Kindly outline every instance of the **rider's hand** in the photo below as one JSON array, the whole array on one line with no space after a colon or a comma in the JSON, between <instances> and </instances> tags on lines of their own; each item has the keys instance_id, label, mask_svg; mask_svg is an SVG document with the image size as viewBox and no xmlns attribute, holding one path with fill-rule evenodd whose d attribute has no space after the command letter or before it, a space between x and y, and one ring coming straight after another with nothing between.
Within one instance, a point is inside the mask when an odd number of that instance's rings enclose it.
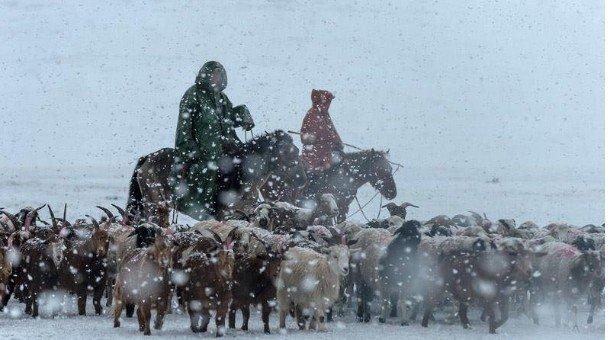
<instances>
[{"instance_id":1,"label":"rider's hand","mask_svg":"<svg viewBox=\"0 0 610 340\"><path fill-rule=\"evenodd\" d=\"M241 126L244 130L249 131L253 129L255 125L252 117L248 109L245 105L240 105L233 108L233 112L235 116L236 125Z\"/></svg>"}]
</instances>

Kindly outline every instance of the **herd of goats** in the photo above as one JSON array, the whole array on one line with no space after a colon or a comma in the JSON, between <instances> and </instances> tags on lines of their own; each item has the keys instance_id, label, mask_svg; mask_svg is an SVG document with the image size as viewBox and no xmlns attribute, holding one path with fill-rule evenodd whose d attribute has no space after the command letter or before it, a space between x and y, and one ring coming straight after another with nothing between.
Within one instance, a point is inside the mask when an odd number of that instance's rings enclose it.
<instances>
[{"instance_id":1,"label":"herd of goats","mask_svg":"<svg viewBox=\"0 0 610 340\"><path fill-rule=\"evenodd\" d=\"M147 222L134 223L120 206L117 214L102 206L103 217L67 221L65 209L61 218L48 207L50 219L44 220L38 214L43 207L22 209L16 213L0 210L0 310L12 297L25 304L25 313L38 317L41 294L60 290L76 295L79 315L85 315L87 296L92 294L95 313L102 314L102 298L106 296L106 307L113 306L114 327L120 327L122 310L131 318L136 311L141 333L150 335L151 310L156 310L154 329L162 329L165 314L171 312L173 295L188 314L192 332L206 332L211 316L215 312L216 336L226 333L225 320L228 313L228 328L235 328L236 311L241 311L243 323L240 329L247 330L251 307L260 307L265 334L270 332L269 317L273 310L279 312L279 328L285 329L287 316L293 318L300 329L324 330L326 322L355 306L358 322L370 322L374 313L382 324L394 316L402 326L414 321L422 314L421 325L426 328L437 310L456 311L463 328L471 328L467 313L469 306L478 306L491 334L507 320L510 311L524 313L537 325L539 305L545 303L553 307L556 323L561 325L561 315L569 314L576 328L578 306L588 305L588 323L592 323L595 310L601 305L604 289L604 227L592 225L578 227L563 223L553 223L541 228L529 221L517 226L512 219L491 220L474 212L452 217L441 215L427 221L407 220L404 207L390 204L390 217L363 223L349 222L333 223L338 210L332 194L319 195L312 209L300 208L285 202L261 203L252 209L243 220L203 221L190 226L175 224L166 229Z\"/></svg>"}]
</instances>

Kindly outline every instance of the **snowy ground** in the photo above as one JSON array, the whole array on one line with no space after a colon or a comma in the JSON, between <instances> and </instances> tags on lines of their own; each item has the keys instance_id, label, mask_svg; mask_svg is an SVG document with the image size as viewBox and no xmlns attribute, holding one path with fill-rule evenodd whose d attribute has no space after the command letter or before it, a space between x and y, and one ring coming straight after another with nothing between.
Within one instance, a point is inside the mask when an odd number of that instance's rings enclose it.
<instances>
[{"instance_id":1,"label":"snowy ground","mask_svg":"<svg viewBox=\"0 0 610 340\"><path fill-rule=\"evenodd\" d=\"M299 331L294 321L288 318L286 332L279 332L276 313L272 314L271 323L272 335L265 335L262 331L262 324L259 311L251 314L249 331L229 330L226 338L246 339L250 338L271 339L352 339L478 339L601 339L604 335L603 313L597 314L593 324L586 326L584 312L580 312L580 324L578 329L574 329L572 324L555 327L552 316L547 310L541 314L541 325L536 326L524 315L511 318L494 336L487 333L487 325L479 321L480 310L472 308L469 313L472 329L464 330L458 323L448 324L443 322L433 323L426 329L417 324L402 327L394 320L384 325L374 322L370 324L355 323L353 315L344 317L336 322L330 324L326 332ZM137 320L123 317L121 327L117 329L112 328L112 320L106 309L103 316L92 316L92 308L87 310L88 316L78 316L73 301L69 301L66 305L67 312L53 318L47 315L35 320L22 314L23 304L12 303L0 315L0 335L7 339L30 339L35 338L56 339L77 338L97 339L113 337L133 338L139 336ZM175 339L182 339L202 337L191 332L188 317L178 312L167 316L162 331L152 330L152 337L166 336ZM216 327L211 325L204 337L214 337ZM236 325L241 326L241 320L238 312ZM438 311L435 316L444 315Z\"/></svg>"}]
</instances>

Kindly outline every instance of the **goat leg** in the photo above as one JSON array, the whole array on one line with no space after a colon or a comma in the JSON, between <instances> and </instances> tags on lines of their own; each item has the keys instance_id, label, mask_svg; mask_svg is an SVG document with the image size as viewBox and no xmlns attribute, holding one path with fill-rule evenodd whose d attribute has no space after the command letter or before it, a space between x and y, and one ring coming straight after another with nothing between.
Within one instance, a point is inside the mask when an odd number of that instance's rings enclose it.
<instances>
[{"instance_id":1,"label":"goat leg","mask_svg":"<svg viewBox=\"0 0 610 340\"><path fill-rule=\"evenodd\" d=\"M116 300L115 298L114 317L114 326L115 328L120 327L120 321L119 319L122 312L123 306L123 302L121 299L117 298Z\"/></svg>"},{"instance_id":2,"label":"goat leg","mask_svg":"<svg viewBox=\"0 0 610 340\"><path fill-rule=\"evenodd\" d=\"M286 324L285 324L287 313L287 311L283 309L282 308L279 312L279 328L284 329L286 328Z\"/></svg>"},{"instance_id":3,"label":"goat leg","mask_svg":"<svg viewBox=\"0 0 610 340\"><path fill-rule=\"evenodd\" d=\"M113 299L113 291L114 279L108 278L107 280L105 289L106 307L110 307L112 305Z\"/></svg>"},{"instance_id":4,"label":"goat leg","mask_svg":"<svg viewBox=\"0 0 610 340\"><path fill-rule=\"evenodd\" d=\"M138 321L139 327L139 331L142 332L145 330L145 324L143 312L141 304L137 309L136 313Z\"/></svg>"},{"instance_id":5,"label":"goat leg","mask_svg":"<svg viewBox=\"0 0 610 340\"><path fill-rule=\"evenodd\" d=\"M587 324L591 324L593 321L594 313L601 301L599 300L601 299L600 295L598 291L594 291L589 293L588 300L587 298L590 308L589 306L589 311L587 320ZM594 289L596 288L598 287L594 287Z\"/></svg>"},{"instance_id":6,"label":"goat leg","mask_svg":"<svg viewBox=\"0 0 610 340\"><path fill-rule=\"evenodd\" d=\"M135 304L130 303L126 303L125 305L126 313L126 317L128 318L132 318L134 314L135 310Z\"/></svg>"},{"instance_id":7,"label":"goat leg","mask_svg":"<svg viewBox=\"0 0 610 340\"><path fill-rule=\"evenodd\" d=\"M500 312L500 320L497 321L495 327L497 328L501 326L507 321L509 317L509 313L508 298L506 297L502 297L499 302L498 304Z\"/></svg>"},{"instance_id":8,"label":"goat leg","mask_svg":"<svg viewBox=\"0 0 610 340\"><path fill-rule=\"evenodd\" d=\"M143 334L146 335L151 335L150 322L151 316L151 312L150 307L148 304L144 304L144 305L138 308L138 309L142 308L142 316L144 323L144 327Z\"/></svg>"},{"instance_id":9,"label":"goat leg","mask_svg":"<svg viewBox=\"0 0 610 340\"><path fill-rule=\"evenodd\" d=\"M302 308L299 306L295 306L295 315L297 322L299 330L304 330L306 325L305 318L305 317L303 314Z\"/></svg>"},{"instance_id":10,"label":"goat leg","mask_svg":"<svg viewBox=\"0 0 610 340\"><path fill-rule=\"evenodd\" d=\"M78 311L79 315L85 315L86 313L86 306L87 294L86 290L82 291L82 289L78 294L77 299Z\"/></svg>"},{"instance_id":11,"label":"goat leg","mask_svg":"<svg viewBox=\"0 0 610 340\"><path fill-rule=\"evenodd\" d=\"M486 304L485 310L487 311L488 317L489 333L491 334L495 334L497 325L495 316L496 316L495 310L493 302Z\"/></svg>"},{"instance_id":12,"label":"goat leg","mask_svg":"<svg viewBox=\"0 0 610 340\"><path fill-rule=\"evenodd\" d=\"M39 315L37 298L36 295L33 299L32 306L32 317L38 317Z\"/></svg>"},{"instance_id":13,"label":"goat leg","mask_svg":"<svg viewBox=\"0 0 610 340\"><path fill-rule=\"evenodd\" d=\"M154 329L159 330L163 329L162 328L165 314L167 312L169 304L165 301L161 302L157 305L157 311L154 325Z\"/></svg>"},{"instance_id":14,"label":"goat leg","mask_svg":"<svg viewBox=\"0 0 610 340\"><path fill-rule=\"evenodd\" d=\"M229 309L228 316L228 326L230 329L234 329L236 328L235 323L237 308L235 301L232 301L232 302Z\"/></svg>"},{"instance_id":15,"label":"goat leg","mask_svg":"<svg viewBox=\"0 0 610 340\"><path fill-rule=\"evenodd\" d=\"M459 302L458 316L459 316L462 325L464 329L468 329L471 327L467 316L467 306L464 302Z\"/></svg>"},{"instance_id":16,"label":"goat leg","mask_svg":"<svg viewBox=\"0 0 610 340\"><path fill-rule=\"evenodd\" d=\"M250 309L248 304L245 305L241 307L242 317L242 324L241 328L243 331L247 331L248 330L248 326L250 315Z\"/></svg>"},{"instance_id":17,"label":"goat leg","mask_svg":"<svg viewBox=\"0 0 610 340\"><path fill-rule=\"evenodd\" d=\"M270 334L269 319L269 318L271 311L271 305L270 307L268 301L263 301L262 304L262 319L264 326L264 331L266 334Z\"/></svg>"},{"instance_id":18,"label":"goat leg","mask_svg":"<svg viewBox=\"0 0 610 340\"><path fill-rule=\"evenodd\" d=\"M96 315L101 315L102 313L102 309L101 300L105 290L106 289L106 285L99 285L94 288L93 297L93 304L95 311Z\"/></svg>"},{"instance_id":19,"label":"goat leg","mask_svg":"<svg viewBox=\"0 0 610 340\"><path fill-rule=\"evenodd\" d=\"M326 318L327 322L333 322L333 310L331 306L326 313Z\"/></svg>"},{"instance_id":20,"label":"goat leg","mask_svg":"<svg viewBox=\"0 0 610 340\"><path fill-rule=\"evenodd\" d=\"M225 320L228 309L228 305L224 303L220 305L216 311L216 325L217 329L216 333L216 337L220 337L224 335L226 331L225 326ZM243 308L242 311L243 313Z\"/></svg>"}]
</instances>

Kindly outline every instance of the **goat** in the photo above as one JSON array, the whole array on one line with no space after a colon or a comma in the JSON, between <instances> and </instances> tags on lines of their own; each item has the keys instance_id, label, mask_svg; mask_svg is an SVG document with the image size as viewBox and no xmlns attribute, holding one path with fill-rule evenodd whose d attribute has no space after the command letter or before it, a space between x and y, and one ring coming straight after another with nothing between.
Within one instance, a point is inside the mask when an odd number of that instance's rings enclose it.
<instances>
[{"instance_id":1,"label":"goat","mask_svg":"<svg viewBox=\"0 0 610 340\"><path fill-rule=\"evenodd\" d=\"M559 308L560 301L565 301L569 310L573 312L574 327L578 326L576 302L580 298L588 296L593 288L595 283L602 275L601 260L600 253L596 251L580 251L573 246L559 242L549 242L542 245L536 250L535 267L539 274L536 281L537 287L542 294L551 298L554 305L555 323L558 327L562 323Z\"/></svg>"},{"instance_id":2,"label":"goat","mask_svg":"<svg viewBox=\"0 0 610 340\"><path fill-rule=\"evenodd\" d=\"M278 276L281 262L283 259L283 252L274 252L272 245L267 244L255 234L252 235L263 247L262 251L252 249L244 253L236 253L236 258L233 275L234 283L232 290L232 295L233 299L229 311L229 328L235 328L235 320L236 310L240 309L242 313L242 330L248 330L248 322L250 314L250 305L256 305L260 304L262 309L262 317L265 333L270 333L269 321L269 317L272 307L271 300L275 299L276 293L275 282Z\"/></svg>"},{"instance_id":3,"label":"goat","mask_svg":"<svg viewBox=\"0 0 610 340\"><path fill-rule=\"evenodd\" d=\"M235 258L232 250L233 240L229 237L223 241L219 235L212 232L216 242L212 244L206 241L202 248L199 243L192 247L182 260L184 269L188 277L186 284L182 292L182 297L186 304L191 323L191 331L196 332L206 332L210 317L210 310L216 310L216 336L222 336L225 332L225 318L229 308L233 281L234 264Z\"/></svg>"},{"instance_id":4,"label":"goat","mask_svg":"<svg viewBox=\"0 0 610 340\"><path fill-rule=\"evenodd\" d=\"M31 314L32 317L38 317L38 298L41 293L54 290L58 282L58 268L63 258L64 240L58 236L51 239L42 239L35 237L29 239L21 245L20 250L22 261L20 269L18 284L19 284L16 297L24 300L26 304L26 314Z\"/></svg>"},{"instance_id":5,"label":"goat","mask_svg":"<svg viewBox=\"0 0 610 340\"><path fill-rule=\"evenodd\" d=\"M358 294L358 308L357 313L358 321L363 322L370 322L370 307L375 293L380 290L379 269L379 261L385 253L386 248L392 239L392 235L388 230L380 228L367 228L359 232L355 237L356 241L351 250L351 261L354 265L353 278Z\"/></svg>"},{"instance_id":6,"label":"goat","mask_svg":"<svg viewBox=\"0 0 610 340\"><path fill-rule=\"evenodd\" d=\"M469 328L470 324L467 317L467 303L480 301L487 312L490 333L494 333L501 323L496 321L495 308L496 304L500 306L502 321L507 317L507 303L502 293L502 285L506 280L512 268L508 262L503 259L492 242L483 238L459 237L445 237L440 243L436 251L440 250L440 254L436 263L438 267L430 270L431 275L423 285L426 289L424 296L424 315L421 326L427 327L435 304L439 301L439 292L445 290L450 293L459 305L458 315L464 328ZM424 249L429 248L428 244Z\"/></svg>"},{"instance_id":7,"label":"goat","mask_svg":"<svg viewBox=\"0 0 610 340\"><path fill-rule=\"evenodd\" d=\"M151 335L150 325L151 309L155 308L157 312L154 327L157 331L162 328L164 316L170 303L170 272L172 265L171 247L165 235L157 231L154 242L150 247L133 249L127 252L119 269L114 290L115 307L114 312L114 327L120 327L119 319L124 305L131 304L138 306L137 315L138 313L139 330L145 335Z\"/></svg>"},{"instance_id":8,"label":"goat","mask_svg":"<svg viewBox=\"0 0 610 340\"><path fill-rule=\"evenodd\" d=\"M380 318L380 322L384 322L388 319L391 308L390 304L393 296L397 296L397 306L400 313L402 326L408 324L407 317L407 307L411 299L420 293L421 289L418 285L420 284L418 272L418 253L417 249L421 240L421 235L419 229L422 225L417 221L411 220L404 223L399 229L394 232L394 237L388 245L384 255L379 260L379 277L383 303L382 314Z\"/></svg>"},{"instance_id":9,"label":"goat","mask_svg":"<svg viewBox=\"0 0 610 340\"><path fill-rule=\"evenodd\" d=\"M349 269L349 250L344 237L335 234L332 240L327 240L331 246L325 249L323 254L307 248L293 247L284 254L284 259L281 263L279 276L277 282L277 294L279 313L279 319L280 328L286 328L286 317L290 310L294 310L296 319L300 329L305 329L305 315L308 314L311 318L310 329L325 330L325 325L323 321L324 315L339 296L341 277L347 276Z\"/></svg>"}]
</instances>

